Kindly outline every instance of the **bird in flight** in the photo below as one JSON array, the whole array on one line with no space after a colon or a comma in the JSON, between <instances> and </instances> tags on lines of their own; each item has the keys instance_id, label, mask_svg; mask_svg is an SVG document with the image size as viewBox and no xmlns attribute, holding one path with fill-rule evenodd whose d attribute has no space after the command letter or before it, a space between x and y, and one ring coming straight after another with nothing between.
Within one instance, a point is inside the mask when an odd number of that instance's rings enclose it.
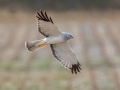
<instances>
[{"instance_id":1,"label":"bird in flight","mask_svg":"<svg viewBox=\"0 0 120 90\"><path fill-rule=\"evenodd\" d=\"M40 11L36 13L38 14L36 15L38 22L38 32L42 34L42 35L46 37L45 38L40 40L25 42L25 45L29 52L30 51L32 52L39 49L47 45L50 45L53 56L66 68L69 70L71 70L71 72L76 74L82 70L80 66L81 66L77 59L76 58L76 57L69 45L67 41L71 39L72 38L74 37L70 34L66 32L61 32L55 24L54 24L52 19L50 18L52 17L48 17L47 13L44 11L40 10Z\"/></svg>"}]
</instances>

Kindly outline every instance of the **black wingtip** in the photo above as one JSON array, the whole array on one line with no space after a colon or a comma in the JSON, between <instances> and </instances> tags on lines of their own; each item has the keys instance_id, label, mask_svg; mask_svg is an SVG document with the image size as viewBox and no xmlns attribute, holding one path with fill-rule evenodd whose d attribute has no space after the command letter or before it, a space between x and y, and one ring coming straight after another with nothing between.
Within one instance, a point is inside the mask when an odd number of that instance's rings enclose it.
<instances>
[{"instance_id":1,"label":"black wingtip","mask_svg":"<svg viewBox=\"0 0 120 90\"><path fill-rule=\"evenodd\" d=\"M43 11L40 9L39 13L38 11L36 16L38 20L42 20L48 22L50 22L54 24L52 19L51 18L50 16L49 18L45 10Z\"/></svg>"},{"instance_id":2,"label":"black wingtip","mask_svg":"<svg viewBox=\"0 0 120 90\"><path fill-rule=\"evenodd\" d=\"M37 16L38 20L42 20L43 18L39 12L37 12L36 18Z\"/></svg>"},{"instance_id":3,"label":"black wingtip","mask_svg":"<svg viewBox=\"0 0 120 90\"><path fill-rule=\"evenodd\" d=\"M76 63L78 64L73 64L71 69L70 67L71 70L71 73L74 74L75 73L76 75L79 71L80 73L80 70L82 70L80 66L81 66L79 62Z\"/></svg>"},{"instance_id":4,"label":"black wingtip","mask_svg":"<svg viewBox=\"0 0 120 90\"><path fill-rule=\"evenodd\" d=\"M53 21L51 17L50 16L50 20L53 24Z\"/></svg>"}]
</instances>

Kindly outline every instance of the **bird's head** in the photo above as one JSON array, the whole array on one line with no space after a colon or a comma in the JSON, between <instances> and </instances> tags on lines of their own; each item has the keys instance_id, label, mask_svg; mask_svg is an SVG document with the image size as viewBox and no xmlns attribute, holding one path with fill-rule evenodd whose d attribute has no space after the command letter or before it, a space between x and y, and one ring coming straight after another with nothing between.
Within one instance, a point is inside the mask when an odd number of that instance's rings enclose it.
<instances>
[{"instance_id":1,"label":"bird's head","mask_svg":"<svg viewBox=\"0 0 120 90\"><path fill-rule=\"evenodd\" d=\"M73 35L69 33L63 32L64 38L65 40L69 40L69 39L73 38Z\"/></svg>"}]
</instances>

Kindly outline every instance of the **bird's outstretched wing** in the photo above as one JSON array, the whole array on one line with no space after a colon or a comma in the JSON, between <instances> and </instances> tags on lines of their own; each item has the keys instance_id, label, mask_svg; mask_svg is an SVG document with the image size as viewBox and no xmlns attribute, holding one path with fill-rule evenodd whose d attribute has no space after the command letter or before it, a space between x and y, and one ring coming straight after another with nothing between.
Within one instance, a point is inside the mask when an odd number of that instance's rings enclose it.
<instances>
[{"instance_id":1,"label":"bird's outstretched wing","mask_svg":"<svg viewBox=\"0 0 120 90\"><path fill-rule=\"evenodd\" d=\"M58 27L54 25L53 21L50 16L49 18L47 14L44 10L43 12L41 9L39 13L38 11L36 16L38 20L38 31L43 35L46 37L53 36L51 35L61 34L61 33L58 29Z\"/></svg>"},{"instance_id":2,"label":"bird's outstretched wing","mask_svg":"<svg viewBox=\"0 0 120 90\"><path fill-rule=\"evenodd\" d=\"M81 69L80 65L81 66L79 62L77 60L74 53L72 51L70 47L67 42L63 42L65 43L56 44L52 44L50 45L52 52L54 56L65 68L70 69L72 73L76 73L76 75L78 71L79 73Z\"/></svg>"}]
</instances>

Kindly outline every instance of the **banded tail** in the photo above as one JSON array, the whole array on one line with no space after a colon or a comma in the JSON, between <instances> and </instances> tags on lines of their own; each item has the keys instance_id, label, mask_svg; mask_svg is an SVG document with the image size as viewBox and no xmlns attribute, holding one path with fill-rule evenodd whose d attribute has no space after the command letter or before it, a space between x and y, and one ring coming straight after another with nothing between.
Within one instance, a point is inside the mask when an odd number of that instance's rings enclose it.
<instances>
[{"instance_id":1,"label":"banded tail","mask_svg":"<svg viewBox=\"0 0 120 90\"><path fill-rule=\"evenodd\" d=\"M46 43L42 38L42 40L38 40L34 41L25 42L25 47L26 47L28 51L32 52L39 49L47 44Z\"/></svg>"}]
</instances>

